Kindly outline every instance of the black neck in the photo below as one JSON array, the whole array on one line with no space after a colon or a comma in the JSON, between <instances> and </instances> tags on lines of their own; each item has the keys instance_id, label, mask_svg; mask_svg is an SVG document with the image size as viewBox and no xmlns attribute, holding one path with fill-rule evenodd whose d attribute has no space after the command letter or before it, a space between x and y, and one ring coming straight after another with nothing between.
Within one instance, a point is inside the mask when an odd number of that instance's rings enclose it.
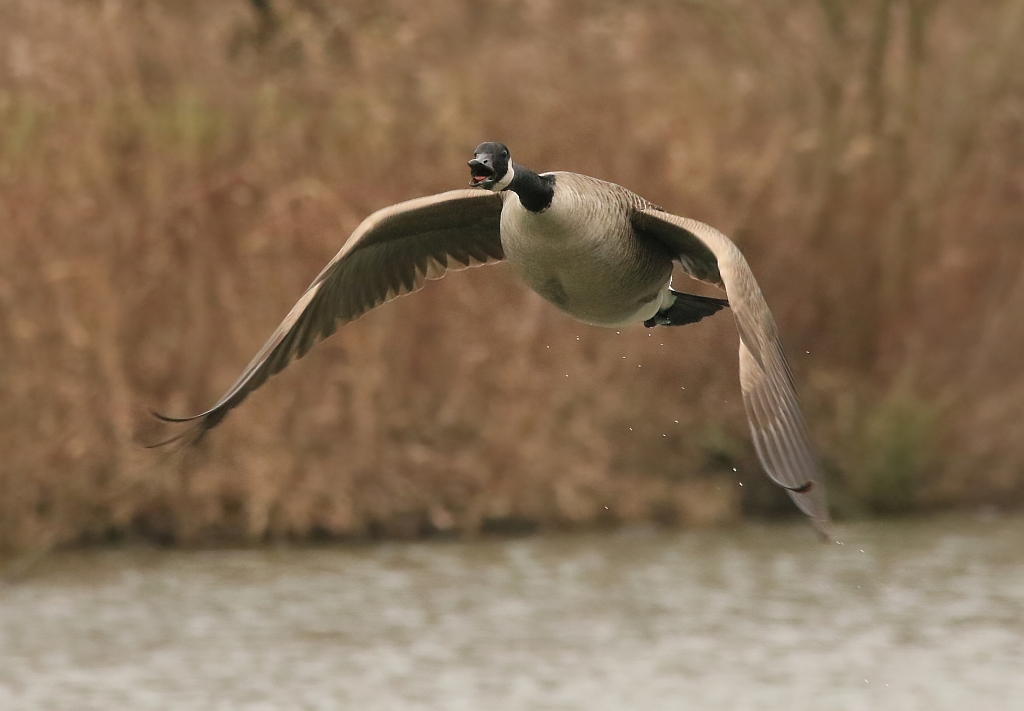
<instances>
[{"instance_id":1,"label":"black neck","mask_svg":"<svg viewBox=\"0 0 1024 711\"><path fill-rule=\"evenodd\" d=\"M550 206L553 199L555 179L553 175L541 176L520 165L514 165L514 177L506 189L516 192L523 206L531 212L541 212Z\"/></svg>"}]
</instances>

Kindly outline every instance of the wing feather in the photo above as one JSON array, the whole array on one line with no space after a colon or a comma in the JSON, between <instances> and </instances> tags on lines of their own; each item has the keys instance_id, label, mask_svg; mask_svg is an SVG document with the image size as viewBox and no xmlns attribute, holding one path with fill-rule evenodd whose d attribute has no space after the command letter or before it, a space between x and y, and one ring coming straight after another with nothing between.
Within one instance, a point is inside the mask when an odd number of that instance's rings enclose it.
<instances>
[{"instance_id":1,"label":"wing feather","mask_svg":"<svg viewBox=\"0 0 1024 711\"><path fill-rule=\"evenodd\" d=\"M196 441L271 376L281 371L292 361L305 355L316 343L332 335L339 325L353 320L382 303L421 288L427 279L440 278L445 272L495 262L504 258L499 226L502 203L500 195L480 190L456 190L401 203L375 212L363 221L304 293L237 380L211 409L186 419L155 416L168 422L192 422L191 430L154 447L174 441Z\"/></svg>"},{"instance_id":2,"label":"wing feather","mask_svg":"<svg viewBox=\"0 0 1024 711\"><path fill-rule=\"evenodd\" d=\"M714 228L694 220L673 215L652 206L638 208L633 218L633 226L640 232L658 239L669 248L690 276L725 288L740 336L739 361L741 389L756 452L769 477L786 490L800 509L810 517L822 535L829 536L829 517L824 485L812 449L798 401L791 370L783 352L777 326L746 260L734 243Z\"/></svg>"}]
</instances>

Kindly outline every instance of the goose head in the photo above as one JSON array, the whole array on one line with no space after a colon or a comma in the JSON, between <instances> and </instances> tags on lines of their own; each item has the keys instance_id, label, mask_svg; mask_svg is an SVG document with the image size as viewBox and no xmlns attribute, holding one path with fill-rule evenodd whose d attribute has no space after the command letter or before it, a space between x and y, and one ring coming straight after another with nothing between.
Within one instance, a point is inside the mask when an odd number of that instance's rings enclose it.
<instances>
[{"instance_id":1,"label":"goose head","mask_svg":"<svg viewBox=\"0 0 1024 711\"><path fill-rule=\"evenodd\" d=\"M474 158L468 162L471 174L470 186L484 188L495 192L499 192L507 187L514 177L514 169L509 150L505 145L495 142L483 142L474 150Z\"/></svg>"}]
</instances>

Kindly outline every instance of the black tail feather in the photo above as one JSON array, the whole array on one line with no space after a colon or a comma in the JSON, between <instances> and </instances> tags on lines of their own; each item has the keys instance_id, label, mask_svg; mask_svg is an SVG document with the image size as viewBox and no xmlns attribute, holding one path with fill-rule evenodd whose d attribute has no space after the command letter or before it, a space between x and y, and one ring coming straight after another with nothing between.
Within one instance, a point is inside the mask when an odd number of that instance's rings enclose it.
<instances>
[{"instance_id":1,"label":"black tail feather","mask_svg":"<svg viewBox=\"0 0 1024 711\"><path fill-rule=\"evenodd\" d=\"M652 327L661 325L676 326L694 323L719 311L729 305L728 300L679 292L671 290L671 292L676 298L673 305L657 314L643 323L646 327Z\"/></svg>"}]
</instances>

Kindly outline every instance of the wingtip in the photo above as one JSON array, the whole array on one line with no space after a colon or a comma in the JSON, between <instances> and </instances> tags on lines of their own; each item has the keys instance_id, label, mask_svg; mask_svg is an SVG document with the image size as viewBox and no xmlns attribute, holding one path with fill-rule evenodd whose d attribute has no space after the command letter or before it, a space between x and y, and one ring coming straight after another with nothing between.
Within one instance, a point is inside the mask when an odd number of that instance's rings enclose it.
<instances>
[{"instance_id":1,"label":"wingtip","mask_svg":"<svg viewBox=\"0 0 1024 711\"><path fill-rule=\"evenodd\" d=\"M162 422L172 424L185 424L190 425L181 432L173 436L155 443L141 445L145 449L151 450L162 448L171 445L180 444L187 447L198 443L209 428L208 421L208 412L188 417L178 418L167 416L150 409L149 412L152 417Z\"/></svg>"},{"instance_id":2,"label":"wingtip","mask_svg":"<svg viewBox=\"0 0 1024 711\"><path fill-rule=\"evenodd\" d=\"M151 409L149 411L151 416L163 422L170 423L185 423L193 421L203 416L204 415L195 415L182 418L177 418L164 415Z\"/></svg>"},{"instance_id":3,"label":"wingtip","mask_svg":"<svg viewBox=\"0 0 1024 711\"><path fill-rule=\"evenodd\" d=\"M153 450L173 445L177 445L183 448L191 447L199 443L203 438L208 430L202 423L195 423L188 427L183 431L171 437L155 443L142 445L144 449Z\"/></svg>"},{"instance_id":4,"label":"wingtip","mask_svg":"<svg viewBox=\"0 0 1024 711\"><path fill-rule=\"evenodd\" d=\"M152 450L164 447L175 443L183 439L189 432L184 432L167 439L155 443L142 445L143 449Z\"/></svg>"},{"instance_id":5,"label":"wingtip","mask_svg":"<svg viewBox=\"0 0 1024 711\"><path fill-rule=\"evenodd\" d=\"M799 486L795 487L791 487L783 485L779 485L784 489L790 492L800 494L804 494L810 492L814 485L814 481L808 481L803 484Z\"/></svg>"},{"instance_id":6,"label":"wingtip","mask_svg":"<svg viewBox=\"0 0 1024 711\"><path fill-rule=\"evenodd\" d=\"M817 534L818 538L821 543L834 543L838 541L832 529L831 520L827 518L823 519L813 518L811 520Z\"/></svg>"}]
</instances>

